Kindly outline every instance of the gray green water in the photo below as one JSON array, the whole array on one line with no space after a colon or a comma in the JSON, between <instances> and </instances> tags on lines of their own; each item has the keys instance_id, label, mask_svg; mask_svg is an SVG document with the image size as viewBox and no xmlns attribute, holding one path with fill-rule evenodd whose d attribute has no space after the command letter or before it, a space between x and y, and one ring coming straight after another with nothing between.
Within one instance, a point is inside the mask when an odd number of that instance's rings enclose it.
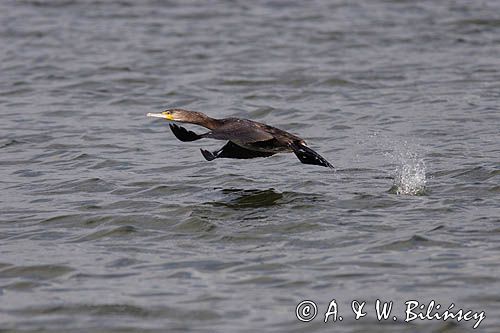
<instances>
[{"instance_id":1,"label":"gray green water","mask_svg":"<svg viewBox=\"0 0 500 333\"><path fill-rule=\"evenodd\" d=\"M413 300L487 313L477 332L500 332L500 3L496 1L198 1L1 1L0 6L0 211L0 330L11 332L256 332L471 332L474 321L417 320L404 324L404 301ZM169 106L203 111L214 117L242 117L268 123L300 135L336 167L336 173L320 167L302 165L293 155L279 155L264 159L204 161L198 148L219 149L221 141L178 142L164 121L144 117ZM398 321L377 322L373 310L376 299L393 300ZM307 324L295 318L296 305L305 299L317 302L318 316ZM322 318L331 299L337 300L343 321L324 323ZM352 300L366 301L368 316L355 321L350 306Z\"/></svg>"}]
</instances>

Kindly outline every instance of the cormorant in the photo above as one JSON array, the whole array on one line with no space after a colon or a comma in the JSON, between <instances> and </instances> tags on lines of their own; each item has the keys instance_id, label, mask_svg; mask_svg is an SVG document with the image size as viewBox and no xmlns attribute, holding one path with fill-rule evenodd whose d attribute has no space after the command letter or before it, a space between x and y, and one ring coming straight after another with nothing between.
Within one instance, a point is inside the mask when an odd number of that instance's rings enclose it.
<instances>
[{"instance_id":1,"label":"cormorant","mask_svg":"<svg viewBox=\"0 0 500 333\"><path fill-rule=\"evenodd\" d=\"M286 152L293 152L302 163L334 168L328 161L306 145L305 141L301 138L285 131L265 124L245 119L234 118L216 119L209 117L203 113L181 109L169 109L159 113L148 113L147 116L163 118L171 121L194 124L211 130L201 135L175 124L169 124L173 134L181 141L185 142L198 140L204 138L209 138L228 141L223 147L216 151L212 152L200 149L205 159L211 161L217 158L229 158L246 159L271 156L277 153Z\"/></svg>"}]
</instances>

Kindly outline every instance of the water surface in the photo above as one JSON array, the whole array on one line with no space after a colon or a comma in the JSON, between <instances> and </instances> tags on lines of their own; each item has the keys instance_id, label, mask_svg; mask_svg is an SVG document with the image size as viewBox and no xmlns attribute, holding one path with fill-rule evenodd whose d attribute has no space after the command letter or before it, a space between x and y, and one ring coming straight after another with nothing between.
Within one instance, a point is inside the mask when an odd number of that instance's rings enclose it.
<instances>
[{"instance_id":1,"label":"water surface","mask_svg":"<svg viewBox=\"0 0 500 333\"><path fill-rule=\"evenodd\" d=\"M500 331L499 179L500 9L498 1L313 1L201 2L151 1L4 1L0 3L1 76L0 85L0 205L0 327L9 331L144 332L233 332L237 331L338 332L470 332L474 322L415 321L403 324L404 301L413 299L487 313L477 332ZM164 121L144 117L146 113L170 107L184 107L218 117L236 116L269 123L302 136L336 167L336 171L301 164L293 155L279 155L264 159L205 161L198 149L218 149L222 141L178 142ZM399 321L377 322L372 307L376 299L394 300ZM294 308L305 298L317 302L319 314L310 324L297 321ZM337 299L344 321L324 324L322 318L331 299ZM368 316L355 322L350 307L351 300L367 301Z\"/></svg>"}]
</instances>

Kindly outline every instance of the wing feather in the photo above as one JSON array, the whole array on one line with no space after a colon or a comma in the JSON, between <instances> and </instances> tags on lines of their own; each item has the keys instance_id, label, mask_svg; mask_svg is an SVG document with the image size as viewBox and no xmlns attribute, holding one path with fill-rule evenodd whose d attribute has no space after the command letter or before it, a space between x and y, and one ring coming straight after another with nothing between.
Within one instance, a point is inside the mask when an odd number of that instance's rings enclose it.
<instances>
[{"instance_id":1,"label":"wing feather","mask_svg":"<svg viewBox=\"0 0 500 333\"><path fill-rule=\"evenodd\" d=\"M243 119L234 119L223 125L215 129L210 132L203 135L203 137L211 138L221 140L231 140L241 142L252 142L265 141L273 139L275 137L273 135L264 129L257 123Z\"/></svg>"}]
</instances>

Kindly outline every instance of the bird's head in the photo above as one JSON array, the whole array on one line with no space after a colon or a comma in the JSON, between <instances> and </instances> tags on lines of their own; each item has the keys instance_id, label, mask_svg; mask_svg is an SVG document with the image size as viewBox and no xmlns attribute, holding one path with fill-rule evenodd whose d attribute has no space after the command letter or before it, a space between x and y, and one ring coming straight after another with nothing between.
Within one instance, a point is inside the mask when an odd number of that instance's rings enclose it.
<instances>
[{"instance_id":1,"label":"bird's head","mask_svg":"<svg viewBox=\"0 0 500 333\"><path fill-rule=\"evenodd\" d=\"M190 111L185 110L181 109L168 109L160 113L148 113L147 116L150 117L155 117L162 118L173 121L183 121L188 120Z\"/></svg>"},{"instance_id":2,"label":"bird's head","mask_svg":"<svg viewBox=\"0 0 500 333\"><path fill-rule=\"evenodd\" d=\"M200 112L198 112L181 109L175 108L177 109L168 109L160 113L148 113L147 116L150 117L154 117L163 118L171 121L175 121L179 122L196 124L210 128L211 128L210 124L215 120L211 118Z\"/></svg>"}]
</instances>

